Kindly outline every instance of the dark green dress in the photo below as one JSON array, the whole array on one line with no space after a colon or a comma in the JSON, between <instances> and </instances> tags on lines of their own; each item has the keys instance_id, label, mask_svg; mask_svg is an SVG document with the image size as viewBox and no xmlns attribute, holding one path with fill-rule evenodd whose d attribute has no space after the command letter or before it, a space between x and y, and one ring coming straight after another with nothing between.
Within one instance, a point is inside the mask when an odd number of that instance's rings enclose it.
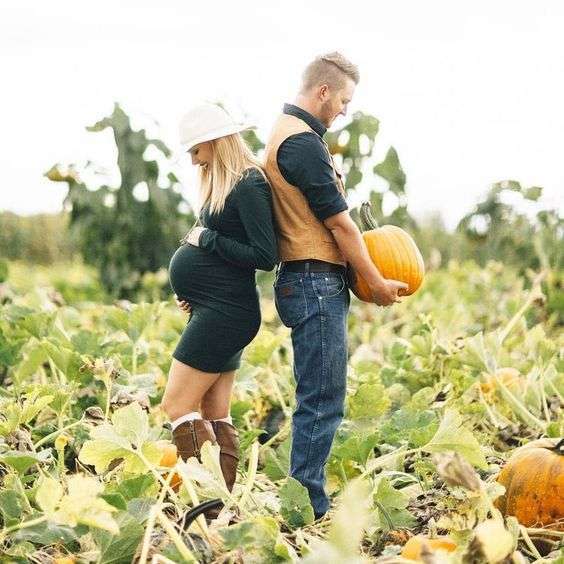
<instances>
[{"instance_id":1,"label":"dark green dress","mask_svg":"<svg viewBox=\"0 0 564 564\"><path fill-rule=\"evenodd\" d=\"M186 300L192 306L192 314L172 357L183 363L206 372L226 372L238 368L243 348L250 343L259 330L261 319L258 293L255 281L255 269L272 270L277 262L277 248L272 207L272 198L270 186L258 169L252 168L247 170L228 196L223 210L218 214L210 214L207 206L202 209L200 216L201 223L206 229L201 233L198 247L188 244L183 245L174 253L169 266L169 276L171 287L180 299Z\"/></svg>"}]
</instances>

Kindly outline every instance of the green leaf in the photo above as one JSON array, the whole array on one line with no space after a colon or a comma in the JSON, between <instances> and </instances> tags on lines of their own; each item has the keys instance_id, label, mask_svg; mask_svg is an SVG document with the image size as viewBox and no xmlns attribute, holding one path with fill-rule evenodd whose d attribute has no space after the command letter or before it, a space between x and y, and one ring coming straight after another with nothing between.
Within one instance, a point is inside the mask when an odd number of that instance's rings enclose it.
<instances>
[{"instance_id":1,"label":"green leaf","mask_svg":"<svg viewBox=\"0 0 564 564\"><path fill-rule=\"evenodd\" d=\"M79 460L84 463L94 465L97 473L104 472L112 461L122 457L125 472L140 474L146 472L147 468L140 454L152 464L157 464L160 459L161 453L155 441L148 441L149 429L147 414L138 403L134 402L114 412L112 419L112 424L103 424L93 428L90 433L92 440L86 441L79 454Z\"/></svg>"},{"instance_id":2,"label":"green leaf","mask_svg":"<svg viewBox=\"0 0 564 564\"><path fill-rule=\"evenodd\" d=\"M464 364L489 372L493 372L495 368L495 364L493 356L488 349L489 344L485 338L483 333L479 331L479 333L464 340L464 348L459 354L460 358Z\"/></svg>"},{"instance_id":3,"label":"green leaf","mask_svg":"<svg viewBox=\"0 0 564 564\"><path fill-rule=\"evenodd\" d=\"M143 537L144 529L142 522L128 512L121 512L116 516L115 520L119 528L119 534L116 535L102 529L92 529L92 536L100 552L97 562L97 564L128 564L132 562L136 549Z\"/></svg>"},{"instance_id":4,"label":"green leaf","mask_svg":"<svg viewBox=\"0 0 564 564\"><path fill-rule=\"evenodd\" d=\"M10 526L20 521L23 510L23 503L20 494L13 490L4 490L0 492L0 510L4 527Z\"/></svg>"},{"instance_id":5,"label":"green leaf","mask_svg":"<svg viewBox=\"0 0 564 564\"><path fill-rule=\"evenodd\" d=\"M36 373L39 368L48 358L44 349L40 343L33 338L24 349L24 360L16 367L16 375L15 377L17 381L24 381L31 376Z\"/></svg>"},{"instance_id":6,"label":"green leaf","mask_svg":"<svg viewBox=\"0 0 564 564\"><path fill-rule=\"evenodd\" d=\"M279 561L279 558L272 558L279 541L280 530L275 519L271 517L262 516L258 516L253 518L220 530L219 532L224 541L225 550L243 550L246 559L250 562L273 563Z\"/></svg>"},{"instance_id":7,"label":"green leaf","mask_svg":"<svg viewBox=\"0 0 564 564\"><path fill-rule=\"evenodd\" d=\"M244 414L253 409L253 403L249 401L243 400L238 400L234 399L231 404L230 413L233 419L233 424L237 427L242 427L244 423Z\"/></svg>"},{"instance_id":8,"label":"green leaf","mask_svg":"<svg viewBox=\"0 0 564 564\"><path fill-rule=\"evenodd\" d=\"M266 449L265 458L264 472L271 480L275 481L280 480L288 476L291 442L291 438L288 438L278 446L279 447L275 450L270 447Z\"/></svg>"},{"instance_id":9,"label":"green leaf","mask_svg":"<svg viewBox=\"0 0 564 564\"><path fill-rule=\"evenodd\" d=\"M416 523L416 519L406 508L409 502L409 496L400 490L396 490L391 484L387 478L383 477L379 481L377 489L374 495L374 501L377 508L377 514L379 527L383 530L386 531L401 527L413 527Z\"/></svg>"},{"instance_id":10,"label":"green leaf","mask_svg":"<svg viewBox=\"0 0 564 564\"><path fill-rule=\"evenodd\" d=\"M257 438L265 433L264 429L256 428L244 430L240 431L240 452L246 452Z\"/></svg>"},{"instance_id":11,"label":"green leaf","mask_svg":"<svg viewBox=\"0 0 564 564\"><path fill-rule=\"evenodd\" d=\"M0 435L6 436L14 431L18 426L30 423L53 399L52 395L40 396L40 389L36 389L28 394L22 402L11 400L0 402L0 408L4 421L0 421Z\"/></svg>"},{"instance_id":12,"label":"green leaf","mask_svg":"<svg viewBox=\"0 0 564 564\"><path fill-rule=\"evenodd\" d=\"M244 521L242 522L219 531L223 539L225 548L227 551L250 546L256 541L256 525L251 521Z\"/></svg>"},{"instance_id":13,"label":"green leaf","mask_svg":"<svg viewBox=\"0 0 564 564\"><path fill-rule=\"evenodd\" d=\"M334 446L332 450L332 455L344 461L351 460L361 465L365 464L368 457L372 453L374 448L379 442L379 433L373 433L365 435L356 431L354 433L341 443Z\"/></svg>"},{"instance_id":14,"label":"green leaf","mask_svg":"<svg viewBox=\"0 0 564 564\"><path fill-rule=\"evenodd\" d=\"M86 354L94 356L100 356L102 351L99 335L91 331L81 330L71 337L71 341L76 352L80 354Z\"/></svg>"},{"instance_id":15,"label":"green leaf","mask_svg":"<svg viewBox=\"0 0 564 564\"><path fill-rule=\"evenodd\" d=\"M13 536L14 540L24 540L32 542L40 546L47 546L57 544L67 544L78 540L77 533L70 527L47 521L36 525L18 530ZM40 516L36 514L35 517Z\"/></svg>"},{"instance_id":16,"label":"green leaf","mask_svg":"<svg viewBox=\"0 0 564 564\"><path fill-rule=\"evenodd\" d=\"M384 160L374 167L374 172L386 180L389 184L390 190L397 195L405 193L406 176L401 166L396 150L392 147L390 147Z\"/></svg>"},{"instance_id":17,"label":"green leaf","mask_svg":"<svg viewBox=\"0 0 564 564\"><path fill-rule=\"evenodd\" d=\"M218 444L213 445L207 440L201 448L201 463L194 456L185 461L179 460L177 467L178 472L185 483L192 480L197 482L201 489L201 491L206 497L213 498L221 497L225 499L228 493L223 474L221 470L220 461L220 448Z\"/></svg>"},{"instance_id":18,"label":"green leaf","mask_svg":"<svg viewBox=\"0 0 564 564\"><path fill-rule=\"evenodd\" d=\"M527 188L523 193L524 198L534 201L538 201L542 194L543 189L544 188L536 186L532 186L534 187Z\"/></svg>"},{"instance_id":19,"label":"green leaf","mask_svg":"<svg viewBox=\"0 0 564 564\"><path fill-rule=\"evenodd\" d=\"M10 334L10 338L6 337L5 333L0 326L0 368L2 368L16 365L18 361L21 350L29 339L25 338L14 339Z\"/></svg>"},{"instance_id":20,"label":"green leaf","mask_svg":"<svg viewBox=\"0 0 564 564\"><path fill-rule=\"evenodd\" d=\"M373 384L365 383L360 385L355 394L349 400L349 414L352 419L356 419L370 417L379 417L387 412L391 404L391 402L386 393L386 389L383 385L378 383Z\"/></svg>"},{"instance_id":21,"label":"green leaf","mask_svg":"<svg viewBox=\"0 0 564 564\"><path fill-rule=\"evenodd\" d=\"M122 494L118 493L105 493L100 495L101 499L105 500L108 503L117 509L123 511L127 510L127 504L126 500Z\"/></svg>"},{"instance_id":22,"label":"green leaf","mask_svg":"<svg viewBox=\"0 0 564 564\"><path fill-rule=\"evenodd\" d=\"M433 437L427 444L422 447L423 452L435 453L451 451L457 452L465 458L470 463L482 469L487 469L488 466L480 445L472 433L464 427L461 415L456 411L452 409L448 409L445 414L437 431Z\"/></svg>"},{"instance_id":23,"label":"green leaf","mask_svg":"<svg viewBox=\"0 0 564 564\"><path fill-rule=\"evenodd\" d=\"M34 464L47 461L51 456L51 449L45 449L39 453L14 451L8 451L0 454L0 462L8 465L15 469L20 475L25 474Z\"/></svg>"},{"instance_id":24,"label":"green leaf","mask_svg":"<svg viewBox=\"0 0 564 564\"><path fill-rule=\"evenodd\" d=\"M432 410L417 408L413 409L410 405L406 405L392 414L390 418L386 419L379 430L383 441L391 445L400 445L407 442L409 446L419 447L427 443L432 437L438 427L438 422L436 413Z\"/></svg>"},{"instance_id":25,"label":"green leaf","mask_svg":"<svg viewBox=\"0 0 564 564\"><path fill-rule=\"evenodd\" d=\"M56 344L47 340L43 340L41 344L47 356L51 359L58 369L62 371L69 379L74 380L79 378L80 372L79 372L83 362L80 354L73 350L58 343Z\"/></svg>"},{"instance_id":26,"label":"green leaf","mask_svg":"<svg viewBox=\"0 0 564 564\"><path fill-rule=\"evenodd\" d=\"M37 339L41 339L48 334L52 326L55 317L54 313L38 312L28 309L29 313L25 317L18 320L18 328L25 330L31 335Z\"/></svg>"},{"instance_id":27,"label":"green leaf","mask_svg":"<svg viewBox=\"0 0 564 564\"><path fill-rule=\"evenodd\" d=\"M131 311L127 311L117 307L111 307L106 310L106 321L113 329L124 331L133 342L138 341L146 328L155 324L162 310L163 304L159 303L143 303L133 305Z\"/></svg>"},{"instance_id":28,"label":"green leaf","mask_svg":"<svg viewBox=\"0 0 564 564\"><path fill-rule=\"evenodd\" d=\"M129 442L139 448L147 440L149 433L149 426L147 414L136 401L114 412L112 417L112 421L116 433L121 436L126 438Z\"/></svg>"},{"instance_id":29,"label":"green leaf","mask_svg":"<svg viewBox=\"0 0 564 564\"><path fill-rule=\"evenodd\" d=\"M103 490L103 485L95 478L76 474L68 477L68 493L61 498L57 511L52 516L52 520L60 524L64 524L74 527L81 523L90 527L103 529L113 534L119 534L119 528L111 514L118 510L98 496Z\"/></svg>"},{"instance_id":30,"label":"green leaf","mask_svg":"<svg viewBox=\"0 0 564 564\"><path fill-rule=\"evenodd\" d=\"M281 504L281 514L288 525L292 528L296 528L311 524L314 520L314 512L310 502L308 490L302 484L292 477L288 477L286 483L280 488L279 493Z\"/></svg>"},{"instance_id":31,"label":"green leaf","mask_svg":"<svg viewBox=\"0 0 564 564\"><path fill-rule=\"evenodd\" d=\"M152 491L156 485L155 479L153 475L149 473L123 480L117 487L116 492L121 494L127 501L145 496L151 496L154 492Z\"/></svg>"}]
</instances>

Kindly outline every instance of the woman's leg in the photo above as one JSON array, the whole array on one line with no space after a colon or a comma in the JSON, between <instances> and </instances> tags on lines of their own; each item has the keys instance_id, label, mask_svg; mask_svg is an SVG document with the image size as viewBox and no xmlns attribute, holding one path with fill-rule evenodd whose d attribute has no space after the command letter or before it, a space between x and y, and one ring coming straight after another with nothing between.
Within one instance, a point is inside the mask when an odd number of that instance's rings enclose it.
<instances>
[{"instance_id":1,"label":"woman's leg","mask_svg":"<svg viewBox=\"0 0 564 564\"><path fill-rule=\"evenodd\" d=\"M208 391L220 378L220 373L211 373L200 371L173 358L170 368L167 384L161 402L161 406L172 421L188 413L195 412L199 410L202 399Z\"/></svg>"},{"instance_id":2,"label":"woman's leg","mask_svg":"<svg viewBox=\"0 0 564 564\"><path fill-rule=\"evenodd\" d=\"M201 412L203 419L211 421L220 449L220 463L223 475L228 489L232 490L236 477L239 458L239 441L237 429L225 418L229 417L231 396L236 371L223 372L220 376L204 395L201 405Z\"/></svg>"},{"instance_id":3,"label":"woman's leg","mask_svg":"<svg viewBox=\"0 0 564 564\"><path fill-rule=\"evenodd\" d=\"M230 415L230 406L232 391L235 375L235 371L222 372L219 376L204 394L201 400L201 414L204 419L211 420L222 419Z\"/></svg>"}]
</instances>

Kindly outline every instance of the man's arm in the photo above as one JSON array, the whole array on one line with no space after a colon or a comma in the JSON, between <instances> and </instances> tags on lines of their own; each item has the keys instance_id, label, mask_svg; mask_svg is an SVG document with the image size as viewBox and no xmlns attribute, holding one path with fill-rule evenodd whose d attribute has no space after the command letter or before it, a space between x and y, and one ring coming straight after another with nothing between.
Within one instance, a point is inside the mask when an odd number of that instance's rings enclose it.
<instances>
[{"instance_id":1,"label":"man's arm","mask_svg":"<svg viewBox=\"0 0 564 564\"><path fill-rule=\"evenodd\" d=\"M323 221L327 218L348 209L345 198L338 189L329 155L318 135L312 132L305 132L290 136L279 147L277 158L278 165L285 180L300 190L305 197L312 212L319 221Z\"/></svg>"},{"instance_id":2,"label":"man's arm","mask_svg":"<svg viewBox=\"0 0 564 564\"><path fill-rule=\"evenodd\" d=\"M372 292L378 305L390 305L398 300L397 290L408 286L401 282L384 279L371 260L359 230L350 217L346 200L338 189L331 161L327 151L314 132L298 134L291 136L283 142L279 149L277 157L278 164L284 178L291 184L298 187L304 195L313 213L332 233L340 250L347 260L366 281Z\"/></svg>"},{"instance_id":3,"label":"man's arm","mask_svg":"<svg viewBox=\"0 0 564 564\"><path fill-rule=\"evenodd\" d=\"M324 224L331 232L340 250L346 259L352 266L357 274L361 276L367 283L375 298L377 304L387 306L399 301L398 296L398 289L407 288L407 284L395 280L385 279L374 264L371 259L359 229L350 216L349 211L343 211L324 220Z\"/></svg>"}]
</instances>

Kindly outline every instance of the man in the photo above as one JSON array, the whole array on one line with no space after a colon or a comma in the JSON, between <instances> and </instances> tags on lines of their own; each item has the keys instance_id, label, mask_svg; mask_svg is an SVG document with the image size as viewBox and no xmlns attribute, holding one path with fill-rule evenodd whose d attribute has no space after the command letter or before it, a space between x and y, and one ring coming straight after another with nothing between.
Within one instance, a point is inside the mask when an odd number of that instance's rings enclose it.
<instances>
[{"instance_id":1,"label":"man","mask_svg":"<svg viewBox=\"0 0 564 564\"><path fill-rule=\"evenodd\" d=\"M407 286L397 281L384 279L371 261L358 228L349 215L343 183L322 137L338 115L345 115L359 79L358 68L337 52L317 57L304 71L300 90L293 104L285 104L281 115L275 124L265 152L266 171L272 186L275 219L277 224L280 264L275 284L275 302L280 318L286 326L290 327L294 354L294 375L296 382L296 407L292 420L292 444L289 474L308 488L316 519L325 514L330 506L325 490L325 466L337 428L342 420L346 387L347 351L347 316L350 302L345 273L347 261L366 280L379 305L388 306L398 301L398 290Z\"/></svg>"}]
</instances>

